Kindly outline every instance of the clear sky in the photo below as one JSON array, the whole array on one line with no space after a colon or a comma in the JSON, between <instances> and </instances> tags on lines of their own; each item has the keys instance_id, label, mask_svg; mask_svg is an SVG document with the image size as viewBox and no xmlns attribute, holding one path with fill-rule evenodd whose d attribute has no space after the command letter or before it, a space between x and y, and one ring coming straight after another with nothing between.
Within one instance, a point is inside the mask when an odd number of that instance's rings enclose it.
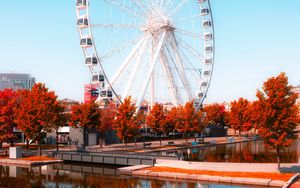
<instances>
[{"instance_id":1,"label":"clear sky","mask_svg":"<svg viewBox=\"0 0 300 188\"><path fill-rule=\"evenodd\" d=\"M216 58L215 69L211 85L206 102L217 102L230 101L242 96L254 101L256 91L268 77L277 75L281 72L286 72L291 84L298 85L300 81L300 6L300 0L211 0L215 23L216 37ZM75 0L9 0L1 2L0 10L1 24L0 34L1 38L0 53L0 72L30 73L40 82L45 83L50 89L55 91L60 98L69 98L79 100L83 100L83 85L89 82L90 73L84 64L82 51L79 45L79 36L76 25Z\"/></svg>"}]
</instances>

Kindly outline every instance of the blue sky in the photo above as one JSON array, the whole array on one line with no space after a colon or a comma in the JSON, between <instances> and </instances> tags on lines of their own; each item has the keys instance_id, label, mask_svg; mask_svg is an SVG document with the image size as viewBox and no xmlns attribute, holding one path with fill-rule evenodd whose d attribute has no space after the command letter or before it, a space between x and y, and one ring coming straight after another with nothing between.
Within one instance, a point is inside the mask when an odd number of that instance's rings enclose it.
<instances>
[{"instance_id":1,"label":"blue sky","mask_svg":"<svg viewBox=\"0 0 300 188\"><path fill-rule=\"evenodd\" d=\"M214 74L206 102L217 102L230 101L242 96L254 101L256 91L266 79L282 72L286 72L291 84L300 85L300 26L299 22L300 16L300 0L292 0L279 1L273 0L211 0L215 20L216 40L216 61ZM83 100L83 85L89 82L90 73L84 64L82 51L79 45L79 36L76 26L76 14L73 0L27 0L10 0L3 1L0 7L0 15L2 23L0 34L1 38L0 55L0 72L29 73L36 77L39 82L43 82L61 98L69 98L79 100Z\"/></svg>"}]
</instances>

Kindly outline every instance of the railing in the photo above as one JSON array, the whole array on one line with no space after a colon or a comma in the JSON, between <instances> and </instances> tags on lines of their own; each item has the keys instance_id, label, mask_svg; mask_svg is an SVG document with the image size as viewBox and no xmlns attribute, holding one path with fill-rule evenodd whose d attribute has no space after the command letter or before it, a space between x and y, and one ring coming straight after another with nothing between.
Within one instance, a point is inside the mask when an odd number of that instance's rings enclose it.
<instances>
[{"instance_id":1,"label":"railing","mask_svg":"<svg viewBox=\"0 0 300 188\"><path fill-rule=\"evenodd\" d=\"M102 153L98 153L84 152L80 153L76 152L53 152L53 156L59 159L67 161L81 162L94 163L110 164L117 165L154 165L156 162L156 157L128 154L118 154Z\"/></svg>"}]
</instances>

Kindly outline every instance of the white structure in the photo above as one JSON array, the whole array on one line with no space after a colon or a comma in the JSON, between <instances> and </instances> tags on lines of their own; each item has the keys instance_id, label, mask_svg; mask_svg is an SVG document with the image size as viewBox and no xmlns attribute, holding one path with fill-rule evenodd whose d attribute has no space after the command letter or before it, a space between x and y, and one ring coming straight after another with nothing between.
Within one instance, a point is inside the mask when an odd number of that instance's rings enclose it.
<instances>
[{"instance_id":1,"label":"white structure","mask_svg":"<svg viewBox=\"0 0 300 188\"><path fill-rule=\"evenodd\" d=\"M17 159L22 157L22 148L20 147L10 147L9 150L9 158L12 159Z\"/></svg>"},{"instance_id":2,"label":"white structure","mask_svg":"<svg viewBox=\"0 0 300 188\"><path fill-rule=\"evenodd\" d=\"M152 105L156 103L170 103L175 106L193 100L196 108L200 107L206 97L213 71L215 49L213 19L209 0L180 0L176 1L170 0L143 1L133 0L121 1L117 0L76 0L77 26L80 36L80 42L85 58L85 63L93 75L101 75L105 79L93 79L93 83L98 81L99 91L111 91L113 95L100 95L96 101L100 102L112 98L122 101L125 97L130 96L137 101L138 110L143 101L147 101Z\"/></svg>"},{"instance_id":3,"label":"white structure","mask_svg":"<svg viewBox=\"0 0 300 188\"><path fill-rule=\"evenodd\" d=\"M293 91L299 95L297 101L296 99L296 103L300 105L300 85L296 86L293 88Z\"/></svg>"}]
</instances>

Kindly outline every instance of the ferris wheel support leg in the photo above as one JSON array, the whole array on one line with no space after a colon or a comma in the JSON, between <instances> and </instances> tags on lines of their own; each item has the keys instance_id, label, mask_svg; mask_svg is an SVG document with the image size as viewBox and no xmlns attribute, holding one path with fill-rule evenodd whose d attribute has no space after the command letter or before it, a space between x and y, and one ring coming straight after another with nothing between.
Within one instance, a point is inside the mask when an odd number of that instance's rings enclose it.
<instances>
[{"instance_id":1,"label":"ferris wheel support leg","mask_svg":"<svg viewBox=\"0 0 300 188\"><path fill-rule=\"evenodd\" d=\"M170 68L168 65L165 55L162 51L160 54L160 58L163 65L163 67L167 75L168 83L170 89L170 93L172 97L173 102L175 105L175 106L179 105L182 101L177 89L179 87L177 87L174 79L174 75L171 73Z\"/></svg>"},{"instance_id":2,"label":"ferris wheel support leg","mask_svg":"<svg viewBox=\"0 0 300 188\"><path fill-rule=\"evenodd\" d=\"M177 48L177 44L176 40L174 36L174 33L170 33L171 43L172 48L175 54L176 61L179 68L179 74L181 79L183 83L184 88L187 94L190 101L193 99L192 91L190 85L186 76L182 62L182 60L180 56L179 52Z\"/></svg>"},{"instance_id":3,"label":"ferris wheel support leg","mask_svg":"<svg viewBox=\"0 0 300 188\"><path fill-rule=\"evenodd\" d=\"M144 84L142 87L143 87L139 96L138 99L136 106L137 106L137 111L139 111L141 103L145 95L146 90L149 83L151 77L153 73L155 66L156 65L159 54L162 49L162 46L164 42L166 35L166 31L164 31L161 36L160 41L159 39L158 45L155 51L151 64L150 63L151 67L150 68Z\"/></svg>"},{"instance_id":4,"label":"ferris wheel support leg","mask_svg":"<svg viewBox=\"0 0 300 188\"><path fill-rule=\"evenodd\" d=\"M151 104L150 102L151 106L150 105L151 109L150 107L151 110L153 106L155 101L155 76L153 71L151 78L150 84L151 92ZM154 48L154 41L152 41L150 49L150 60L153 64L152 60L153 62Z\"/></svg>"},{"instance_id":5,"label":"ferris wheel support leg","mask_svg":"<svg viewBox=\"0 0 300 188\"><path fill-rule=\"evenodd\" d=\"M138 56L137 59L136 63L133 69L133 73L129 75L131 76L130 77L127 85L122 96L124 97L128 96L128 94L132 86L134 79L136 76L139 66L140 65L142 61L142 57L146 50L146 46L149 39L149 35L147 35L146 39L144 41Z\"/></svg>"},{"instance_id":6,"label":"ferris wheel support leg","mask_svg":"<svg viewBox=\"0 0 300 188\"><path fill-rule=\"evenodd\" d=\"M132 51L125 60L122 64L121 66L113 78L112 77L111 85L114 85L115 81L116 82L120 75L131 61L132 59L135 55L139 49L145 39L145 35L138 43Z\"/></svg>"}]
</instances>

